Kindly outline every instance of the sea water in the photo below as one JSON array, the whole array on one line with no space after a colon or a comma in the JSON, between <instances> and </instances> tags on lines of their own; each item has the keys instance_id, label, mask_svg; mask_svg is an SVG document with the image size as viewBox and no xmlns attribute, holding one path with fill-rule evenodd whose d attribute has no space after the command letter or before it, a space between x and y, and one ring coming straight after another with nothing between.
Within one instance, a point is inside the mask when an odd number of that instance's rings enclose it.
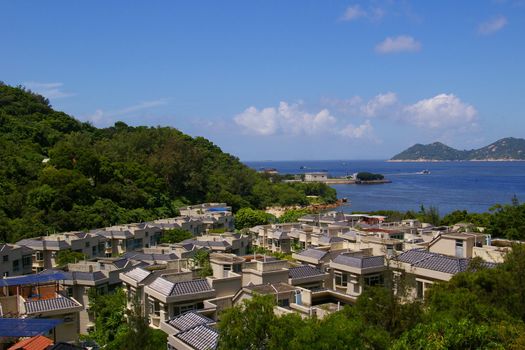
<instances>
[{"instance_id":1,"label":"sea water","mask_svg":"<svg viewBox=\"0 0 525 350\"><path fill-rule=\"evenodd\" d=\"M496 204L509 204L515 194L520 201L525 201L525 162L409 162L363 161L340 160L342 161L269 161L243 162L256 170L263 168L275 168L282 174L299 174L307 172L327 171L331 177L344 176L363 171L382 174L393 183L373 185L331 185L337 190L338 198L348 198L349 204L341 208L345 212L359 211L396 210L402 211L411 210L419 210L422 205L426 207L435 206L442 215L457 209L466 210L470 212L484 212ZM424 170L428 170L430 174L420 174Z\"/></svg>"}]
</instances>

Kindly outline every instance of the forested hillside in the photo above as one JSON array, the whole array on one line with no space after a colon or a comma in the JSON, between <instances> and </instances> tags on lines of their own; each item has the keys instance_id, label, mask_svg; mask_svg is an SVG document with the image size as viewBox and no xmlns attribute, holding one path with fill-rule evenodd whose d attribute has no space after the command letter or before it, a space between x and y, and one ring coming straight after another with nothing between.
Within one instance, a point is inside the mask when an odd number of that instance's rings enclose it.
<instances>
[{"instance_id":1,"label":"forested hillside","mask_svg":"<svg viewBox=\"0 0 525 350\"><path fill-rule=\"evenodd\" d=\"M75 119L62 112L54 111L45 98L19 87L15 88L0 83L0 241L15 241L21 238L63 231L96 228L118 223L137 222L176 215L178 206L188 203L211 201L228 202L236 210L242 207L264 208L269 205L307 204L307 195L319 195L326 201L336 201L335 190L323 184L295 184L273 183L202 137L193 138L169 127L131 127L119 121L109 128L99 129Z\"/></svg>"}]
</instances>

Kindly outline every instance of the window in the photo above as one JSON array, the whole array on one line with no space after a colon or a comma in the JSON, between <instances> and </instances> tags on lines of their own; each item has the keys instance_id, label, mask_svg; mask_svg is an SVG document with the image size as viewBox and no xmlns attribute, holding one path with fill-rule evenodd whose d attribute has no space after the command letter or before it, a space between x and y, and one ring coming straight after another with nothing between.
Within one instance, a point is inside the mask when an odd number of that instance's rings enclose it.
<instances>
[{"instance_id":1,"label":"window","mask_svg":"<svg viewBox=\"0 0 525 350\"><path fill-rule=\"evenodd\" d=\"M289 299L279 299L278 302L278 306L285 307L289 307Z\"/></svg>"},{"instance_id":2,"label":"window","mask_svg":"<svg viewBox=\"0 0 525 350\"><path fill-rule=\"evenodd\" d=\"M8 255L4 255L3 258L3 262L8 262L9 260L9 256Z\"/></svg>"},{"instance_id":3,"label":"window","mask_svg":"<svg viewBox=\"0 0 525 350\"><path fill-rule=\"evenodd\" d=\"M92 249L92 255L96 255L97 253L97 246L93 246Z\"/></svg>"},{"instance_id":4,"label":"window","mask_svg":"<svg viewBox=\"0 0 525 350\"><path fill-rule=\"evenodd\" d=\"M383 283L383 276L381 275L376 275L372 276L368 276L364 277L364 279L365 285L370 286L382 285Z\"/></svg>"},{"instance_id":5,"label":"window","mask_svg":"<svg viewBox=\"0 0 525 350\"><path fill-rule=\"evenodd\" d=\"M463 257L463 240L456 240L455 243L455 249L456 257Z\"/></svg>"},{"instance_id":6,"label":"window","mask_svg":"<svg viewBox=\"0 0 525 350\"><path fill-rule=\"evenodd\" d=\"M231 271L232 269L232 265L224 265L224 271Z\"/></svg>"},{"instance_id":7,"label":"window","mask_svg":"<svg viewBox=\"0 0 525 350\"><path fill-rule=\"evenodd\" d=\"M233 272L237 273L241 273L242 269L242 268L241 264L234 264L233 267Z\"/></svg>"},{"instance_id":8,"label":"window","mask_svg":"<svg viewBox=\"0 0 525 350\"><path fill-rule=\"evenodd\" d=\"M14 272L19 271L19 264L20 266L19 262L21 261L17 260L13 260L13 270Z\"/></svg>"},{"instance_id":9,"label":"window","mask_svg":"<svg viewBox=\"0 0 525 350\"><path fill-rule=\"evenodd\" d=\"M348 282L348 276L346 273L336 272L335 274L335 278L336 286L347 286Z\"/></svg>"},{"instance_id":10,"label":"window","mask_svg":"<svg viewBox=\"0 0 525 350\"><path fill-rule=\"evenodd\" d=\"M22 260L22 263L23 267L27 267L32 265L32 258L29 254L29 256L24 256Z\"/></svg>"},{"instance_id":11,"label":"window","mask_svg":"<svg viewBox=\"0 0 525 350\"><path fill-rule=\"evenodd\" d=\"M424 296L424 285L422 281L416 281L416 286L417 298L422 299Z\"/></svg>"},{"instance_id":12,"label":"window","mask_svg":"<svg viewBox=\"0 0 525 350\"><path fill-rule=\"evenodd\" d=\"M90 247L90 242L85 242L85 247L88 248Z\"/></svg>"},{"instance_id":13,"label":"window","mask_svg":"<svg viewBox=\"0 0 525 350\"><path fill-rule=\"evenodd\" d=\"M43 259L43 253L41 251L37 251L35 255L36 259L36 261L42 261Z\"/></svg>"}]
</instances>

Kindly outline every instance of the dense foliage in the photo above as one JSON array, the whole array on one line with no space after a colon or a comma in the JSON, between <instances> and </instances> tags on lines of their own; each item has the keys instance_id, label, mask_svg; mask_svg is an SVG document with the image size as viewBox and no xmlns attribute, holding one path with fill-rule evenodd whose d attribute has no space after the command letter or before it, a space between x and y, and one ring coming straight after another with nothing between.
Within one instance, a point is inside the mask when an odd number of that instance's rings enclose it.
<instances>
[{"instance_id":1,"label":"dense foliage","mask_svg":"<svg viewBox=\"0 0 525 350\"><path fill-rule=\"evenodd\" d=\"M138 301L132 303L132 309L127 311L126 304L126 296L124 291L120 289L111 294L99 295L93 287L89 292L89 310L94 314L95 320L95 324L94 331L89 334L87 338L94 341L103 348L109 350L119 350L123 349L134 350L160 350L166 348L167 335L164 332L150 328L146 320L142 315L142 307Z\"/></svg>"},{"instance_id":2,"label":"dense foliage","mask_svg":"<svg viewBox=\"0 0 525 350\"><path fill-rule=\"evenodd\" d=\"M219 324L220 334L219 349L391 349L523 349L525 345L525 278L523 274L525 267L525 246L514 246L512 252L508 254L504 263L495 268L481 268L475 259L469 271L454 276L450 282L439 283L431 287L424 301L404 299L410 285L408 278L397 280L395 284L385 282L385 287L368 287L353 305L322 319L310 318L303 319L293 314L278 317L273 314L274 296L258 296L222 313ZM392 285L398 286L397 294L393 292Z\"/></svg>"},{"instance_id":3,"label":"dense foliage","mask_svg":"<svg viewBox=\"0 0 525 350\"><path fill-rule=\"evenodd\" d=\"M181 229L175 228L177 229L165 230L164 229L161 239L161 243L178 243L184 240L189 239L193 237L192 233L183 229Z\"/></svg>"},{"instance_id":4,"label":"dense foliage","mask_svg":"<svg viewBox=\"0 0 525 350\"><path fill-rule=\"evenodd\" d=\"M208 202L228 202L235 211L242 207L261 208L272 205L308 204L307 195L317 195L328 201L335 201L335 191L324 184L290 184L270 181L202 137L193 138L169 127L132 127L120 122L109 128L99 129L52 109L47 99L23 89L10 87L0 83L0 241L16 241L22 238L56 232L102 227L120 223L140 222L157 218L178 215L177 207L187 203Z\"/></svg>"},{"instance_id":5,"label":"dense foliage","mask_svg":"<svg viewBox=\"0 0 525 350\"><path fill-rule=\"evenodd\" d=\"M236 214L234 219L235 224L235 228L239 230L256 226L268 224L276 221L276 217L272 215L261 210L254 210L250 208L241 208Z\"/></svg>"},{"instance_id":6,"label":"dense foliage","mask_svg":"<svg viewBox=\"0 0 525 350\"><path fill-rule=\"evenodd\" d=\"M76 263L76 262L84 260L86 258L85 254L78 252L72 251L71 249L67 249L65 250L61 250L57 252L56 259L57 265L62 267L65 266L70 263Z\"/></svg>"},{"instance_id":7,"label":"dense foliage","mask_svg":"<svg viewBox=\"0 0 525 350\"><path fill-rule=\"evenodd\" d=\"M285 211L278 219L280 223L289 223L298 222L298 219L302 217L311 213L311 211L307 209L291 209L286 211Z\"/></svg>"}]
</instances>

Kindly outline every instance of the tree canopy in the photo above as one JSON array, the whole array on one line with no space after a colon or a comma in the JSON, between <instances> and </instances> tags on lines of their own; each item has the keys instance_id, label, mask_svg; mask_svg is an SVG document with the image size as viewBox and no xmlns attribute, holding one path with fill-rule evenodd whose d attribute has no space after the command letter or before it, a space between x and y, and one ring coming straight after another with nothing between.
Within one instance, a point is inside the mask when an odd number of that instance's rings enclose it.
<instances>
[{"instance_id":1,"label":"tree canopy","mask_svg":"<svg viewBox=\"0 0 525 350\"><path fill-rule=\"evenodd\" d=\"M178 215L177 207L187 204L203 202L227 202L235 211L244 207L260 209L273 205L308 205L307 195L318 195L325 201L335 201L335 190L324 184L311 185L274 182L241 163L236 157L222 152L220 148L201 136L193 138L173 128L165 127L131 127L120 121L111 127L99 129L52 109L47 99L21 87L11 87L0 83L0 241L14 242L19 239L48 233L90 229L122 223L139 222Z\"/></svg>"}]
</instances>

